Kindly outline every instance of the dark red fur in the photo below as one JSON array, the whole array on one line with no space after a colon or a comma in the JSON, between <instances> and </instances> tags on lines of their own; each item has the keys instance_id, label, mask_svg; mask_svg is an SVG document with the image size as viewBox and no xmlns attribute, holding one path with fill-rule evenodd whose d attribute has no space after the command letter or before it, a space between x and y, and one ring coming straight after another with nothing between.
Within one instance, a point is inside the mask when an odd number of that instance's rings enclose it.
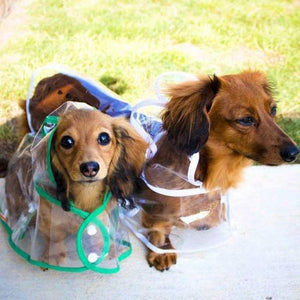
<instances>
[{"instance_id":1,"label":"dark red fur","mask_svg":"<svg viewBox=\"0 0 300 300\"><path fill-rule=\"evenodd\" d=\"M211 206L211 217L205 220L205 223L196 223L191 225L196 228L210 228L225 218L223 208L219 200L221 195L213 190L218 189L222 192L226 192L230 188L236 186L241 179L242 170L253 161L269 165L278 165L284 163L283 155L285 151L294 151L296 157L298 151L296 145L279 127L275 122L273 113L275 105L267 80L261 72L253 71L247 71L239 74L215 77L201 76L196 80L171 86L169 90L170 100L162 114L163 126L166 132L158 144L158 150L154 158L147 163L145 171L147 180L154 185L172 189L193 188L194 186L187 182L183 183L178 178L163 170L159 172L153 166L159 164L177 173L187 174L189 162L188 156L200 150L200 160L196 172L196 179L202 181L209 193L205 195L186 197L169 197L154 193L144 185L141 193L138 198L147 200L140 203L144 210L143 225L150 230L149 239L155 246L163 248L173 248L168 236L173 225L180 226L180 217L198 213L202 209ZM176 262L176 253L159 254L149 250L147 258L149 264L162 271L167 269ZM240 125L244 117L251 117L256 121L250 126Z\"/></svg>"}]
</instances>

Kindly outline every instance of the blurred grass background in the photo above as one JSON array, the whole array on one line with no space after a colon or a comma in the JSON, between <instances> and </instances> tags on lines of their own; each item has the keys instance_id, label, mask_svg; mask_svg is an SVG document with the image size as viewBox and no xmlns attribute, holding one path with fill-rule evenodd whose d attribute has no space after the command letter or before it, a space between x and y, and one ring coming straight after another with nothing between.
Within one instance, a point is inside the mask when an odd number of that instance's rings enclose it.
<instances>
[{"instance_id":1,"label":"blurred grass background","mask_svg":"<svg viewBox=\"0 0 300 300\"><path fill-rule=\"evenodd\" d=\"M239 72L245 69L257 69L265 72L275 87L275 97L278 103L279 121L286 131L300 144L299 60L300 38L299 34L300 12L300 2L285 0L255 0L249 1L229 0L143 0L137 1L110 0L16 0L10 13L0 24L0 98L1 103L0 120L3 123L17 113L17 99L25 98L28 90L31 71L52 62L66 65L97 80L101 80L122 95L123 100L134 103L152 93L151 89L157 76L164 72L173 71L222 75ZM10 135L10 130L1 125L0 139Z\"/></svg>"}]
</instances>

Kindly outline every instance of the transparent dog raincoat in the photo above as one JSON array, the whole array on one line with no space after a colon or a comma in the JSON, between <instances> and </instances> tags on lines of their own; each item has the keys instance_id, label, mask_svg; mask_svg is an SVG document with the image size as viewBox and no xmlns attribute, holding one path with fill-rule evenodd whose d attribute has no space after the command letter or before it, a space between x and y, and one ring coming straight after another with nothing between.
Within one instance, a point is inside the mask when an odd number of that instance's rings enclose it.
<instances>
[{"instance_id":1,"label":"transparent dog raincoat","mask_svg":"<svg viewBox=\"0 0 300 300\"><path fill-rule=\"evenodd\" d=\"M224 243L231 235L228 197L217 191L214 195L208 197L208 192L202 186L202 182L195 180L195 173L199 159L199 152L189 157L185 157L188 166L186 170L175 171L163 164L156 164L146 167L141 177L148 191L134 197L136 208L132 210L122 210L121 216L122 220L143 243L153 251L158 253L179 252L194 252L211 248ZM134 127L145 139L149 144L147 156L149 161L157 151L157 145L164 134L161 121L158 115L149 113L149 106L163 107L169 100L164 93L164 88L166 84L182 82L188 80L195 80L194 75L178 72L174 72L161 75L156 82L156 100L145 100L139 103L132 109L131 122ZM143 225L143 217L167 224L170 220L172 224L169 236L171 242L175 249L166 249L163 244L160 248L150 242L149 237L152 232L161 230L157 225L146 229Z\"/></svg>"},{"instance_id":2,"label":"transparent dog raincoat","mask_svg":"<svg viewBox=\"0 0 300 300\"><path fill-rule=\"evenodd\" d=\"M92 109L87 104L67 102L46 118L37 135L27 134L10 162L6 182L6 199L1 199L0 206L1 220L9 235L9 243L16 252L31 263L44 268L49 268L66 271L80 271L91 270L102 273L115 273L120 269L119 262L130 255L131 251L127 230L119 223L119 206L116 199L112 199L111 193L107 190L102 203L99 198L99 207L91 213L78 209L71 204L71 211L67 212L62 209L61 204L56 198L56 183L51 169L50 154L51 140L56 129L59 116L66 111L74 110L79 108Z\"/></svg>"}]
</instances>

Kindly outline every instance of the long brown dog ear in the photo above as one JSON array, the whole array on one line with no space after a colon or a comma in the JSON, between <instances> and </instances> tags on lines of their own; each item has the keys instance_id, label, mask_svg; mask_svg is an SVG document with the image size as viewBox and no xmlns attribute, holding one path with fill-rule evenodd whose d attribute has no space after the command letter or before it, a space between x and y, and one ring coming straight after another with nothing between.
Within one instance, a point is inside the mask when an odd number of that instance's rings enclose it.
<instances>
[{"instance_id":1,"label":"long brown dog ear","mask_svg":"<svg viewBox=\"0 0 300 300\"><path fill-rule=\"evenodd\" d=\"M135 131L125 119L119 118L114 120L113 128L117 143L115 153L109 168L107 179L107 182L113 195L119 198L127 198L138 188L138 179L141 173L145 160L145 153L148 145Z\"/></svg>"},{"instance_id":2,"label":"long brown dog ear","mask_svg":"<svg viewBox=\"0 0 300 300\"><path fill-rule=\"evenodd\" d=\"M209 134L209 122L208 113L214 98L218 92L221 85L221 83L218 77L214 75L213 77L199 78L197 79L199 80L186 82L179 84L173 85L168 88L168 93L171 97L162 115L163 127L167 132L167 136L169 140L177 149L190 155L199 151L206 142Z\"/></svg>"},{"instance_id":3,"label":"long brown dog ear","mask_svg":"<svg viewBox=\"0 0 300 300\"><path fill-rule=\"evenodd\" d=\"M61 203L61 207L66 211L70 211L70 205L68 188L68 184L67 177L63 168L60 163L55 150L56 132L55 132L52 139L51 144L51 166L53 175L57 186L56 189L56 197Z\"/></svg>"}]
</instances>

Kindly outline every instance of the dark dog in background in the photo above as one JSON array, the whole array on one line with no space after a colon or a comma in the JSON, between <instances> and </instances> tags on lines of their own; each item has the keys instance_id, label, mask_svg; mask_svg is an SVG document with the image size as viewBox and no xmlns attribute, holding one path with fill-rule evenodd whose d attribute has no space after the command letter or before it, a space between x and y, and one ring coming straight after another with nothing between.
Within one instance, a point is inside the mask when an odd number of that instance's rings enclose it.
<instances>
[{"instance_id":1,"label":"dark dog in background","mask_svg":"<svg viewBox=\"0 0 300 300\"><path fill-rule=\"evenodd\" d=\"M182 181L178 182L178 177L167 174L163 171L159 172L153 166L160 164L174 173L186 174L189 163L188 156L200 151L200 159L196 171L195 179L202 181L205 188L211 192L207 194L188 197L172 197L156 194L145 186L137 198L146 199L139 204L144 208L143 224L149 231L149 241L156 246L165 249L173 249L169 236L172 226L180 224L180 217L198 213L203 204L217 203L220 192L225 192L230 188L236 186L241 179L241 171L253 161L266 165L278 165L295 160L299 152L296 145L279 127L275 122L276 105L266 78L261 72L248 71L234 75L201 77L197 80L174 85L169 88L170 101L166 106L162 115L163 127L166 131L165 135L159 140L157 154L146 164L145 171L146 179L153 185L169 188L185 189L195 187L187 182L182 186ZM176 263L176 253L169 253L161 254L148 250L147 260L150 265L161 271L168 269L171 265ZM218 218L222 218L222 208L218 206L210 217L191 225L198 229L207 229L215 225ZM220 190L218 194L214 189Z\"/></svg>"},{"instance_id":2,"label":"dark dog in background","mask_svg":"<svg viewBox=\"0 0 300 300\"><path fill-rule=\"evenodd\" d=\"M44 78L38 83L30 100L29 109L32 115L32 126L36 133L47 115L48 115L54 110L67 101L78 102L84 102L95 108L99 108L99 101L91 94L88 91L77 79L63 74L59 73L50 77ZM20 131L19 136L23 137L25 133L29 132L27 117L25 113L26 111L26 101L20 101L20 105L24 112L20 120Z\"/></svg>"}]
</instances>

